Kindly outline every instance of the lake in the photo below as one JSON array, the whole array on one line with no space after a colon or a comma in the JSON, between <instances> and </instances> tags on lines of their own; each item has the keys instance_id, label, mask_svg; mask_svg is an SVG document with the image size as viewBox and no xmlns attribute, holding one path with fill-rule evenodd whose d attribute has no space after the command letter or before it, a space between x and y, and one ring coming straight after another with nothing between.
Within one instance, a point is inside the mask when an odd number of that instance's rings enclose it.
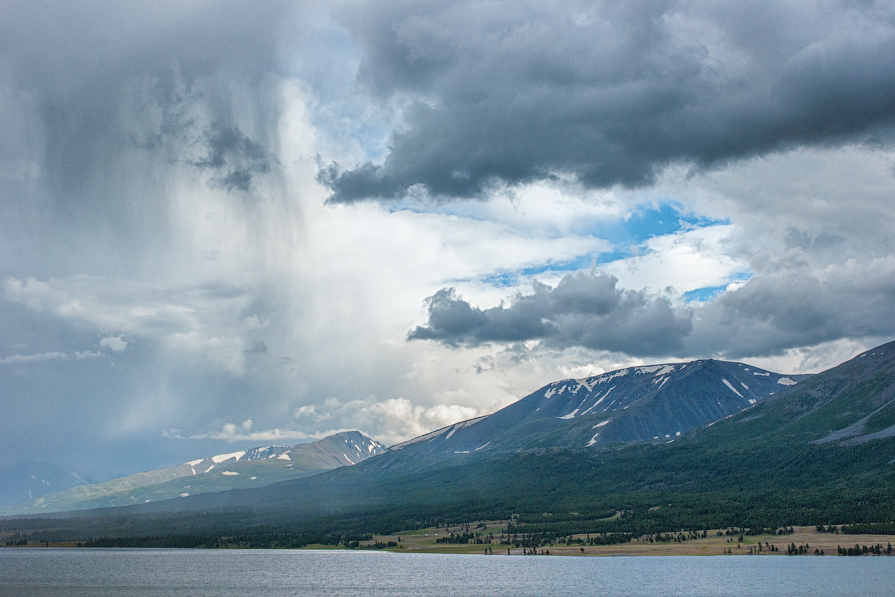
<instances>
[{"instance_id":1,"label":"lake","mask_svg":"<svg viewBox=\"0 0 895 597\"><path fill-rule=\"evenodd\" d=\"M360 551L116 549L0 548L0 585L8 595L73 596L136 595L157 597L190 595L227 596L430 596L510 595L514 597L556 594L650 596L660 595L715 596L729 595L832 596L888 593L895 584L895 557L858 557L818 556L616 557L492 556L425 554L398 554Z\"/></svg>"}]
</instances>

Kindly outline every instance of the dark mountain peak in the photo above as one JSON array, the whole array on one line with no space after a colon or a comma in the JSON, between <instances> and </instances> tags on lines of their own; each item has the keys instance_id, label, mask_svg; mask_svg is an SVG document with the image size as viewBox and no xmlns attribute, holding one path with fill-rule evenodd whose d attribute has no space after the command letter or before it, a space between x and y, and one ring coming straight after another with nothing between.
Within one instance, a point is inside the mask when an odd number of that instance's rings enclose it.
<instances>
[{"instance_id":1,"label":"dark mountain peak","mask_svg":"<svg viewBox=\"0 0 895 597\"><path fill-rule=\"evenodd\" d=\"M339 461L341 465L353 465L366 459L384 452L386 447L358 431L346 431L334 434L317 441L310 445L322 450Z\"/></svg>"},{"instance_id":2,"label":"dark mountain peak","mask_svg":"<svg viewBox=\"0 0 895 597\"><path fill-rule=\"evenodd\" d=\"M561 380L550 383L513 404L491 415L457 423L392 447L393 451L420 458L441 460L464 454L484 454L552 447L583 449L599 445L641 441L671 441L689 430L747 407L796 383L798 376L786 376L742 363L706 359L688 362L635 366L583 378Z\"/></svg>"}]
</instances>

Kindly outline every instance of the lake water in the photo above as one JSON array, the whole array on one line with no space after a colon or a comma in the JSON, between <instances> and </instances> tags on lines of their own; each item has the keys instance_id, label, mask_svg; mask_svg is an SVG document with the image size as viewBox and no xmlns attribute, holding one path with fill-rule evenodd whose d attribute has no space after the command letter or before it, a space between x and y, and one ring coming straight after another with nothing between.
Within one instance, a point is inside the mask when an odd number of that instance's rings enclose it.
<instances>
[{"instance_id":1,"label":"lake water","mask_svg":"<svg viewBox=\"0 0 895 597\"><path fill-rule=\"evenodd\" d=\"M895 557L779 556L657 557L621 557L491 556L292 550L173 550L0 548L0 588L7 595L74 596L138 595L155 597L192 595L223 596L463 596L478 595L537 596L558 594L647 596L664 595L711 596L736 595L825 596L889 594L895 584Z\"/></svg>"}]
</instances>

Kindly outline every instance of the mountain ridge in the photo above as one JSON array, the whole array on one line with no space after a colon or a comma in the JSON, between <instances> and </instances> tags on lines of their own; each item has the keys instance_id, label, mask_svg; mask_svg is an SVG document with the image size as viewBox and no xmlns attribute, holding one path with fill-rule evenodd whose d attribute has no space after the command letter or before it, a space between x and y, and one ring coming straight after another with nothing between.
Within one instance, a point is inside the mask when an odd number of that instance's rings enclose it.
<instances>
[{"instance_id":1,"label":"mountain ridge","mask_svg":"<svg viewBox=\"0 0 895 597\"><path fill-rule=\"evenodd\" d=\"M29 502L13 505L3 509L3 514L21 514L130 505L238 488L258 487L285 480L303 477L345 466L350 466L383 452L385 447L358 431L337 433L313 442L288 446L264 446L192 460L178 465L126 476L101 483L82 485L42 496Z\"/></svg>"},{"instance_id":2,"label":"mountain ridge","mask_svg":"<svg viewBox=\"0 0 895 597\"><path fill-rule=\"evenodd\" d=\"M733 430L742 435L741 442L749 443L749 438L782 439L816 445L835 444L844 447L858 443L895 436L895 341L868 350L791 388L755 405L750 406L710 426L696 431L694 435L702 441L722 441Z\"/></svg>"},{"instance_id":3,"label":"mountain ridge","mask_svg":"<svg viewBox=\"0 0 895 597\"><path fill-rule=\"evenodd\" d=\"M400 444L359 466L333 471L320 476L279 483L248 493L228 492L216 500L199 500L191 509L239 508L262 503L275 510L288 504L326 505L327 511L354 511L405 504L415 509L456 507L464 503L477 512L489 503L500 509L547 512L588 509L603 510L612 501L619 510L634 502L682 502L683 511L720 506L699 506L700 502L719 499L731 509L728 521L743 515L742 499L755 500L757 512L780 511L771 518L783 521L794 512L822 510L819 505L804 505L806 483L817 483L822 503L834 500L830 512L860 511L859 518L869 520L883 495L891 495L895 472L895 437L880 438L855 447L812 443L813 439L825 437L837 426L826 419L809 433L789 427L806 419L797 412L805 395L810 395L819 409L839 398L864 400L867 405L856 411L854 404L837 404L849 425L876 409L870 407L895 391L895 342L882 346L887 361L864 367L864 377L856 377L855 360L860 366L861 355L838 366L806 378L736 412L664 441L648 441L574 448L540 447L520 451L459 453L448 459L426 458L426 449L416 454L408 452L414 446L424 446L455 431L451 440L464 430L481 426L487 417L462 422ZM793 490L785 506L774 505L789 485ZM878 358L874 348L866 354ZM866 392L868 384L876 389Z\"/></svg>"},{"instance_id":4,"label":"mountain ridge","mask_svg":"<svg viewBox=\"0 0 895 597\"><path fill-rule=\"evenodd\" d=\"M350 534L402 530L482 520L517 519L528 533L630 533L637 536L682 529L714 529L719 528L776 529L784 526L889 522L895 518L895 436L868 437L892 426L889 410L895 390L895 341L776 392L739 411L670 439L572 448L540 447L517 451L462 453L444 459L420 457L409 450L451 433L439 430L353 466L253 489L234 490L119 508L65 513L65 528L53 535L65 540L102 535L109 537L155 537L153 545L219 546L223 537L257 546L301 546L325 541L340 542ZM61 529L58 519L45 516L28 521L29 529ZM853 427L862 420L861 433L820 443L816 441ZM469 430L483 425L482 419L466 423ZM22 518L6 523L22 529ZM858 436L867 441L848 443Z\"/></svg>"},{"instance_id":5,"label":"mountain ridge","mask_svg":"<svg viewBox=\"0 0 895 597\"><path fill-rule=\"evenodd\" d=\"M540 448L587 448L636 442L671 440L696 427L724 417L756 403L810 376L777 373L742 363L709 359L686 362L629 367L585 378L560 380L546 385L516 402L492 414L456 423L390 447L389 453L401 451L427 459L444 459L456 454L490 453Z\"/></svg>"}]
</instances>

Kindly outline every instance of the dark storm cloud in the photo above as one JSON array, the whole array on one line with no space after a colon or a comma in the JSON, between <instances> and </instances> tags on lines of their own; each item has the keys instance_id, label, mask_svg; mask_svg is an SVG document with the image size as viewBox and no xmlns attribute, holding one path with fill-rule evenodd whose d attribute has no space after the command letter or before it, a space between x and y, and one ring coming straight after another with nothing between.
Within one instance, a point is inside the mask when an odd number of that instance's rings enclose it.
<instances>
[{"instance_id":1,"label":"dark storm cloud","mask_svg":"<svg viewBox=\"0 0 895 597\"><path fill-rule=\"evenodd\" d=\"M254 178L270 172L272 159L261 145L247 137L236 127L210 131L205 134L203 140L208 152L205 157L188 163L200 169L208 169L219 173L210 179L209 184L221 187L229 191L237 190L248 191Z\"/></svg>"},{"instance_id":2,"label":"dark storm cloud","mask_svg":"<svg viewBox=\"0 0 895 597\"><path fill-rule=\"evenodd\" d=\"M203 231L219 238L213 213L196 232L181 207L202 211L205 198L223 204L224 191L271 191L266 210L278 199L276 151L281 114L281 63L284 35L301 36L299 13L307 5L286 0L191 2L163 0L57 2L4 0L0 5L0 278L0 324L3 400L0 452L17 457L26 436L38 437L33 457L72 460L144 459L151 469L180 449L158 442L158 428L198 426L252 394L244 365L266 357L263 325L270 315L250 307L264 282L258 272L244 285L239 263L226 264L227 253L202 240ZM239 211L256 231L266 225L254 203ZM222 190L208 192L205 183Z\"/></svg>"},{"instance_id":3,"label":"dark storm cloud","mask_svg":"<svg viewBox=\"0 0 895 597\"><path fill-rule=\"evenodd\" d=\"M260 155L260 146L270 141L257 131L236 128L242 115L233 112L240 99L257 99L255 119L276 118L277 101L268 96L263 81L278 68L278 39L296 6L286 0L255 4L227 1L204 4L176 2L89 2L70 4L54 2L5 2L0 21L0 47L2 84L15 87L18 97L28 99L35 109L38 122L28 137L41 140L38 159L61 210L72 214L109 212L109 201L122 202L120 191L107 192L112 180L107 172L127 169L127 143L160 153L169 161L206 158L205 168L221 168L211 172L211 182L226 189L246 189L255 176L269 171L270 161ZM207 151L207 156L188 155L196 143Z\"/></svg>"},{"instance_id":4,"label":"dark storm cloud","mask_svg":"<svg viewBox=\"0 0 895 597\"><path fill-rule=\"evenodd\" d=\"M890 68L895 49L895 11L890 3L858 2L604 2L457 2L349 3L341 17L366 51L359 79L377 97L414 99L404 116L404 123L392 134L390 151L383 165L364 163L344 171L337 163L321 170L320 179L331 187L333 202L399 197L418 184L435 196L480 197L491 185L529 181L559 174L572 175L588 187L648 185L662 167L677 162L704 168L734 159L803 146L888 140L895 117L895 69Z\"/></svg>"},{"instance_id":5,"label":"dark storm cloud","mask_svg":"<svg viewBox=\"0 0 895 597\"><path fill-rule=\"evenodd\" d=\"M456 295L453 289L443 289L428 299L429 320L427 326L417 328L408 334L408 339L431 339L453 346L473 346L488 343L506 343L530 340L543 340L550 346L560 348L575 346L647 356L672 353L681 349L683 340L692 330L691 314L686 311L675 312L666 299L653 297L644 292L618 289L615 277L580 272L563 278L555 288L536 283L533 295L518 295L512 305L480 310Z\"/></svg>"},{"instance_id":6,"label":"dark storm cloud","mask_svg":"<svg viewBox=\"0 0 895 597\"><path fill-rule=\"evenodd\" d=\"M723 295L714 302L697 309L693 333L687 341L687 348L696 354L722 354L731 358L780 354L789 348L808 347L839 339L888 338L895 334L895 260L890 257L862 265L850 262L841 267L829 267L822 278L807 271L789 270L770 276L753 278L741 288Z\"/></svg>"},{"instance_id":7,"label":"dark storm cloud","mask_svg":"<svg viewBox=\"0 0 895 597\"><path fill-rule=\"evenodd\" d=\"M615 277L580 272L564 277L554 289L537 283L533 294L517 296L512 304L483 310L469 304L450 289L443 289L428 299L428 323L409 332L408 340L434 340L453 347L538 340L554 348L580 347L624 353L635 357L668 356L721 356L732 358L776 355L788 350L846 338L857 339L895 336L895 260L888 257L863 266L852 263L831 270L823 281L807 271L784 271L772 276L753 278L741 288L725 293L712 303L674 308L668 300L644 292L619 289Z\"/></svg>"}]
</instances>

